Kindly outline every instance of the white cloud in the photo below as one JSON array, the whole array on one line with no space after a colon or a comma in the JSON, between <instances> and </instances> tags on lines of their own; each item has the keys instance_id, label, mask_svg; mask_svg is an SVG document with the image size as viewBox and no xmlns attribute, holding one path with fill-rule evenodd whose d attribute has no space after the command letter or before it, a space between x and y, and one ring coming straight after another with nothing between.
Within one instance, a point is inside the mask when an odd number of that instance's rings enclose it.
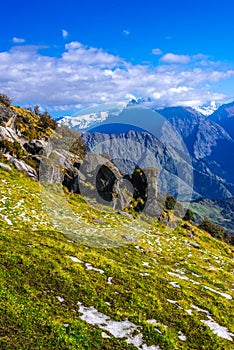
<instances>
[{"instance_id":1,"label":"white cloud","mask_svg":"<svg viewBox=\"0 0 234 350\"><path fill-rule=\"evenodd\" d=\"M157 106L195 104L201 104L211 100L223 99L225 95L214 93L214 83L234 76L234 70L225 70L221 67L212 67L198 66L200 62L196 62L196 66L191 65L193 61L191 57L191 64L187 65L163 64L153 67L149 65L135 64L126 61L99 48L85 46L78 42L70 42L65 45L64 51L60 57L45 56L41 47L31 46L17 46L7 52L0 52L0 90L14 97L14 103L19 104L38 103L49 110L60 111L67 111L90 105L108 102L126 101L130 98L150 97Z\"/></svg>"},{"instance_id":2,"label":"white cloud","mask_svg":"<svg viewBox=\"0 0 234 350\"><path fill-rule=\"evenodd\" d=\"M123 33L128 36L129 34L130 36L130 32L127 30L123 30Z\"/></svg>"},{"instance_id":3,"label":"white cloud","mask_svg":"<svg viewBox=\"0 0 234 350\"><path fill-rule=\"evenodd\" d=\"M67 30L63 29L62 30L62 34L63 38L67 38L69 34Z\"/></svg>"},{"instance_id":4,"label":"white cloud","mask_svg":"<svg viewBox=\"0 0 234 350\"><path fill-rule=\"evenodd\" d=\"M155 48L152 50L152 54L155 55L162 55L162 53L161 49L157 48Z\"/></svg>"},{"instance_id":5,"label":"white cloud","mask_svg":"<svg viewBox=\"0 0 234 350\"><path fill-rule=\"evenodd\" d=\"M14 42L12 43L20 44L21 43L25 43L25 39L16 37L13 37L12 41Z\"/></svg>"},{"instance_id":6,"label":"white cloud","mask_svg":"<svg viewBox=\"0 0 234 350\"><path fill-rule=\"evenodd\" d=\"M173 63L186 64L190 62L191 60L190 56L186 55L179 55L171 53L168 53L163 56L162 55L161 61L165 63Z\"/></svg>"}]
</instances>

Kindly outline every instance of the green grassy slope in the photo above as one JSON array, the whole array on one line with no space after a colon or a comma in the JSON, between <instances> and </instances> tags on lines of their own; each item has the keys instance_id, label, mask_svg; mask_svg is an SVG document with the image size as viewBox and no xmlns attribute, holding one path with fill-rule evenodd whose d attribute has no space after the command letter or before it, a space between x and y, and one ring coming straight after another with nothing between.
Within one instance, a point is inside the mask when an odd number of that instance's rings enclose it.
<instances>
[{"instance_id":1,"label":"green grassy slope","mask_svg":"<svg viewBox=\"0 0 234 350\"><path fill-rule=\"evenodd\" d=\"M232 349L234 337L233 302L234 292L234 262L233 247L214 239L204 232L189 224L186 228L181 225L173 231L159 224L152 225L122 216L110 209L91 209L80 196L73 196L69 198L71 209L81 216L84 223L88 223L99 229L104 224L93 222L93 218L104 220L106 226L118 229L121 234L124 225L128 225L130 235L131 228L140 227L136 242L129 242L123 246L107 248L93 248L74 242L53 227L47 214L42 208L39 185L15 170L8 171L0 169L0 342L0 349L72 349L151 349L213 349ZM121 322L126 320L141 328L136 328L135 333L141 333L143 341L138 345L128 344L125 338L119 338L90 316L95 310L115 321ZM219 336L209 329L218 325L222 327ZM91 307L89 317L84 318L84 306ZM229 340L219 337L225 333ZM200 249L193 246L194 242L200 245ZM146 320L156 320L154 325Z\"/></svg>"}]
</instances>

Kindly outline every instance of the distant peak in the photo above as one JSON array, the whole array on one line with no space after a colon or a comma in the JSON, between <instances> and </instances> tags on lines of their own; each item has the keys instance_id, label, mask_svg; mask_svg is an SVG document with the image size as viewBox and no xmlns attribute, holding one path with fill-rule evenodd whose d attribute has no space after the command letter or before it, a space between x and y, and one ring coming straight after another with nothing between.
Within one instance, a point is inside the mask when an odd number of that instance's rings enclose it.
<instances>
[{"instance_id":1,"label":"distant peak","mask_svg":"<svg viewBox=\"0 0 234 350\"><path fill-rule=\"evenodd\" d=\"M210 116L211 115L221 106L221 102L214 101L210 101L210 102L199 106L193 107L195 110L202 114L206 116Z\"/></svg>"}]
</instances>

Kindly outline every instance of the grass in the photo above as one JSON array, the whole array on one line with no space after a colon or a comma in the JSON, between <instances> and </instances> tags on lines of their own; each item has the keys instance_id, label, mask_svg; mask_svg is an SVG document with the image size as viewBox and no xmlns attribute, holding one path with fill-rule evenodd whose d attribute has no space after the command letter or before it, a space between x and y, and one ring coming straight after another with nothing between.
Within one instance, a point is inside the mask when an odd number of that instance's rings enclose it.
<instances>
[{"instance_id":1,"label":"grass","mask_svg":"<svg viewBox=\"0 0 234 350\"><path fill-rule=\"evenodd\" d=\"M44 208L40 185L14 170L8 171L0 169L0 246L0 349L18 349L91 349L137 349L132 345L128 345L124 339L116 339L109 333L110 338L103 338L101 329L81 320L77 303L81 302L84 306L92 306L112 319L118 321L128 320L142 327L143 341L149 345L158 345L162 349L200 349L232 349L233 343L217 336L200 320L208 319L206 315L194 309L190 315L187 311L194 305L209 311L216 323L234 332L233 301L204 287L208 287L219 292L234 296L234 272L233 247L212 238L205 232L190 224L188 229L182 228L183 224L173 230L159 223L148 223L137 218L133 220L121 215L109 208L100 206L92 207L86 203L82 197L73 195L67 198L66 206L78 221L72 224L66 234L51 223L51 211ZM96 245L88 240L88 232L103 232L105 243L112 239L111 232L116 232L113 246L107 247L100 242L103 237L97 239ZM156 319L159 333L153 325L148 323L147 319ZM87 270L86 262L103 271ZM121 238L122 235L135 237L135 241L127 241ZM181 341L178 336L179 331L186 335L187 341ZM200 250L191 246L191 241L200 244ZM73 262L70 256L77 257L82 263ZM58 200L57 205L60 209L65 199ZM181 288L174 288L169 282L176 282ZM103 220L102 224L93 220L97 218ZM108 283L108 277L112 277L112 284ZM60 302L57 297L63 298L64 302Z\"/></svg>"}]
</instances>

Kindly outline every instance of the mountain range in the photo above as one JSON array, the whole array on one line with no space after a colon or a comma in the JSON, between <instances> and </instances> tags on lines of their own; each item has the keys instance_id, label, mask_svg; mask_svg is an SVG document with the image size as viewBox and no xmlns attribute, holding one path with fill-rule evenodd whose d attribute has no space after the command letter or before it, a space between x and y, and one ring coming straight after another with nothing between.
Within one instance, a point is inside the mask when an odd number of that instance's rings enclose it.
<instances>
[{"instance_id":1,"label":"mountain range","mask_svg":"<svg viewBox=\"0 0 234 350\"><path fill-rule=\"evenodd\" d=\"M99 149L100 153L108 153L108 148L113 150L113 140L123 138L127 139L131 137L132 142L140 142L141 145L147 145L148 149L156 155L159 153L164 154L165 146L174 148L174 160L186 156L190 159L186 162L191 165L193 169L193 187L194 189L193 198L207 198L211 199L226 198L230 198L234 196L234 161L232 156L234 152L234 102L221 105L211 114L207 116L190 107L181 107L179 106L160 109L141 108L141 104L134 101L125 106L110 106L103 111L94 109L88 114L83 115L85 122L82 122L82 114L63 118L59 122L82 132L82 136L87 144L87 148L91 150L99 144ZM131 158L137 160L138 156L133 149L131 152ZM112 147L108 143L110 138L112 141ZM183 142L183 150L178 150ZM115 154L115 158L123 156ZM134 135L128 132L134 130Z\"/></svg>"}]
</instances>

